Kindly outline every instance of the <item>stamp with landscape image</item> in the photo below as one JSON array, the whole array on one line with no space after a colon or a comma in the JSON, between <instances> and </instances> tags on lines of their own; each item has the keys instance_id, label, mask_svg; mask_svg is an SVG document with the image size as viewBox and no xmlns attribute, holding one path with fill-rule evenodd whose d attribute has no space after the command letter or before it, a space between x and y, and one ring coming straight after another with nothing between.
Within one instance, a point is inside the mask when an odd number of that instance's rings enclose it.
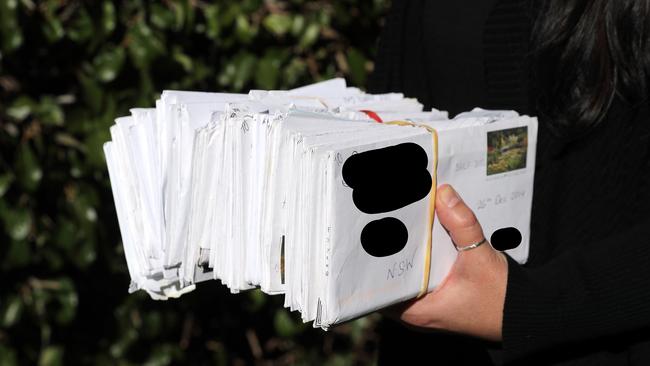
<instances>
[{"instance_id":1,"label":"stamp with landscape image","mask_svg":"<svg viewBox=\"0 0 650 366\"><path fill-rule=\"evenodd\" d=\"M487 176L491 175L503 173L526 168L528 141L528 131L526 126L501 130L488 132L487 137Z\"/></svg>"}]
</instances>

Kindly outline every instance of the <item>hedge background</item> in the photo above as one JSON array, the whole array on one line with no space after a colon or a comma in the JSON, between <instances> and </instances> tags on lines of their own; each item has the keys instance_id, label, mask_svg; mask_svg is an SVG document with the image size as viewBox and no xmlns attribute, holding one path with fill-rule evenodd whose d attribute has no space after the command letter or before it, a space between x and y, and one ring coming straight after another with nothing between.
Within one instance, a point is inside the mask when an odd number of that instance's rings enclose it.
<instances>
[{"instance_id":1,"label":"hedge background","mask_svg":"<svg viewBox=\"0 0 650 366\"><path fill-rule=\"evenodd\" d=\"M214 280L178 300L155 302L143 293L127 295L128 279L102 148L114 118L127 113L130 106L151 107L159 92L166 88L238 92L253 88L288 88L336 76L345 76L351 85L363 86L372 67L373 54L388 0L356 1L168 0L164 1L0 0L0 365L57 365L296 364L372 364L376 353L375 316L366 317L325 332L302 325L298 315L284 310L280 297L272 297L253 291L233 296Z\"/></svg>"}]
</instances>

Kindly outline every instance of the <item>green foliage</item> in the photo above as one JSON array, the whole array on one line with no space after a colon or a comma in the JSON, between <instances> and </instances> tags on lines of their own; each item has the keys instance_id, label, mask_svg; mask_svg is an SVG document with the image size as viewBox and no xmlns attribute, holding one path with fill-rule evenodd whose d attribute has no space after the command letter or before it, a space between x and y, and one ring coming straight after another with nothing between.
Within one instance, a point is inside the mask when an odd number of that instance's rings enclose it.
<instances>
[{"instance_id":1,"label":"green foliage","mask_svg":"<svg viewBox=\"0 0 650 366\"><path fill-rule=\"evenodd\" d=\"M344 75L353 85L363 86L372 67L374 48L387 1L228 0L213 2L183 0L160 1L0 0L0 274L0 365L140 365L263 363L267 361L282 364L331 364L372 363L375 344L375 317L356 320L325 333L301 322L299 316L282 308L282 299L253 291L233 296L216 282L208 282L179 300L156 302L141 293L127 295L128 279L102 148L114 118L128 113L130 107L150 107L162 89L183 89L242 92L252 88L282 89Z\"/></svg>"}]
</instances>

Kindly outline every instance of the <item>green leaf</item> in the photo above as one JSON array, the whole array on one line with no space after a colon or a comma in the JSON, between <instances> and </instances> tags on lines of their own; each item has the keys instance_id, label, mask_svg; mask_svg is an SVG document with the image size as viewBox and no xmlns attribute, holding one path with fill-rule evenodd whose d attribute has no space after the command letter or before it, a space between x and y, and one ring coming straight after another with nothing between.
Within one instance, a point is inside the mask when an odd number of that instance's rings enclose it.
<instances>
[{"instance_id":1,"label":"green leaf","mask_svg":"<svg viewBox=\"0 0 650 366\"><path fill-rule=\"evenodd\" d=\"M299 46L304 49L309 47L313 45L317 40L319 36L320 32L320 28L319 24L315 23L310 23L307 27L301 37L299 42Z\"/></svg>"},{"instance_id":2,"label":"green leaf","mask_svg":"<svg viewBox=\"0 0 650 366\"><path fill-rule=\"evenodd\" d=\"M73 254L73 260L77 267L84 269L88 268L92 264L93 264L97 257L95 246L96 244L94 239L90 238L81 242L79 247Z\"/></svg>"},{"instance_id":3,"label":"green leaf","mask_svg":"<svg viewBox=\"0 0 650 366\"><path fill-rule=\"evenodd\" d=\"M237 37L242 43L246 44L251 42L256 35L258 31L257 26L251 24L248 18L244 15L240 14L240 15L236 17L236 28L235 33Z\"/></svg>"},{"instance_id":4,"label":"green leaf","mask_svg":"<svg viewBox=\"0 0 650 366\"><path fill-rule=\"evenodd\" d=\"M77 13L71 25L67 31L67 36L72 40L76 42L81 42L85 41L89 39L93 36L94 29L93 22L85 8L81 8Z\"/></svg>"},{"instance_id":5,"label":"green leaf","mask_svg":"<svg viewBox=\"0 0 650 366\"><path fill-rule=\"evenodd\" d=\"M257 60L253 55L246 53L241 56L237 61L237 70L233 82L233 87L237 90L242 90L246 83L251 79Z\"/></svg>"},{"instance_id":6,"label":"green leaf","mask_svg":"<svg viewBox=\"0 0 650 366\"><path fill-rule=\"evenodd\" d=\"M178 345L168 344L161 344L154 348L151 353L149 358L144 365L147 366L164 366L168 365L173 364L174 359L178 358L181 353Z\"/></svg>"},{"instance_id":7,"label":"green leaf","mask_svg":"<svg viewBox=\"0 0 650 366\"><path fill-rule=\"evenodd\" d=\"M63 366L63 348L56 346L49 346L44 349L41 353L39 360L39 366Z\"/></svg>"},{"instance_id":8,"label":"green leaf","mask_svg":"<svg viewBox=\"0 0 650 366\"><path fill-rule=\"evenodd\" d=\"M174 27L176 19L174 14L168 7L158 3L153 3L150 9L151 13L150 18L153 25L161 29L170 29Z\"/></svg>"},{"instance_id":9,"label":"green leaf","mask_svg":"<svg viewBox=\"0 0 650 366\"><path fill-rule=\"evenodd\" d=\"M99 83L93 77L89 76L84 73L79 73L79 84L81 85L82 93L81 93L86 103L92 111L100 111L102 102L102 97L103 93Z\"/></svg>"},{"instance_id":10,"label":"green leaf","mask_svg":"<svg viewBox=\"0 0 650 366\"><path fill-rule=\"evenodd\" d=\"M165 47L163 42L157 34L153 32L151 28L143 21L138 21L129 31L130 42L128 46L130 55L136 67L145 71L153 60L165 52Z\"/></svg>"},{"instance_id":11,"label":"green leaf","mask_svg":"<svg viewBox=\"0 0 650 366\"><path fill-rule=\"evenodd\" d=\"M291 337L298 333L299 328L295 321L291 317L287 311L283 309L280 309L275 312L274 321L274 326L277 334L282 337Z\"/></svg>"},{"instance_id":12,"label":"green leaf","mask_svg":"<svg viewBox=\"0 0 650 366\"><path fill-rule=\"evenodd\" d=\"M221 85L236 91L241 91L252 77L254 72L257 61L254 55L245 52L239 54L229 63L223 68L218 80Z\"/></svg>"},{"instance_id":13,"label":"green leaf","mask_svg":"<svg viewBox=\"0 0 650 366\"><path fill-rule=\"evenodd\" d=\"M350 336L352 340L355 344L359 344L364 334L365 330L369 325L370 321L369 321L368 317L363 317L353 321L349 323L351 329Z\"/></svg>"},{"instance_id":14,"label":"green leaf","mask_svg":"<svg viewBox=\"0 0 650 366\"><path fill-rule=\"evenodd\" d=\"M101 82L109 82L114 80L121 70L125 60L125 53L122 47L109 46L106 50L101 53L94 58L93 63L95 74Z\"/></svg>"},{"instance_id":15,"label":"green leaf","mask_svg":"<svg viewBox=\"0 0 650 366\"><path fill-rule=\"evenodd\" d=\"M9 189L14 179L14 176L10 173L6 173L1 175L0 176L0 197L1 199L4 195Z\"/></svg>"},{"instance_id":16,"label":"green leaf","mask_svg":"<svg viewBox=\"0 0 650 366\"><path fill-rule=\"evenodd\" d=\"M18 322L22 313L23 307L22 299L16 295L10 297L6 304L2 317L2 326L7 328L12 326Z\"/></svg>"},{"instance_id":17,"label":"green leaf","mask_svg":"<svg viewBox=\"0 0 650 366\"><path fill-rule=\"evenodd\" d=\"M281 69L281 65L282 61L278 55L273 53L267 55L259 61L256 70L255 80L258 87L265 89L276 89Z\"/></svg>"},{"instance_id":18,"label":"green leaf","mask_svg":"<svg viewBox=\"0 0 650 366\"><path fill-rule=\"evenodd\" d=\"M36 115L43 124L59 126L63 125L64 119L64 115L63 110L53 97L49 96L45 96L41 98L41 99L35 110Z\"/></svg>"},{"instance_id":19,"label":"green leaf","mask_svg":"<svg viewBox=\"0 0 650 366\"><path fill-rule=\"evenodd\" d=\"M143 315L143 330L145 335L149 337L155 337L159 336L159 335L162 330L164 326L162 317L160 313L154 312L149 312L144 314Z\"/></svg>"},{"instance_id":20,"label":"green leaf","mask_svg":"<svg viewBox=\"0 0 650 366\"><path fill-rule=\"evenodd\" d=\"M16 354L14 350L5 346L1 344L0 345L0 365L7 366L11 366L18 365Z\"/></svg>"},{"instance_id":21,"label":"green leaf","mask_svg":"<svg viewBox=\"0 0 650 366\"><path fill-rule=\"evenodd\" d=\"M10 237L16 241L21 241L25 239L29 234L31 230L32 222L32 218L30 213L27 209L23 208L18 208L3 214L5 228Z\"/></svg>"},{"instance_id":22,"label":"green leaf","mask_svg":"<svg viewBox=\"0 0 650 366\"><path fill-rule=\"evenodd\" d=\"M20 47L23 40L21 29L18 25L17 12L16 13L17 5L17 0L6 0L4 1L0 1L0 43L2 51L9 53Z\"/></svg>"},{"instance_id":23,"label":"green leaf","mask_svg":"<svg viewBox=\"0 0 650 366\"><path fill-rule=\"evenodd\" d=\"M54 140L59 144L62 146L69 147L77 149L81 151L85 151L84 147L80 141L70 134L63 132L59 132L61 133L56 133L54 136Z\"/></svg>"},{"instance_id":24,"label":"green leaf","mask_svg":"<svg viewBox=\"0 0 650 366\"><path fill-rule=\"evenodd\" d=\"M235 2L231 2L225 10L219 13L219 19L222 27L228 27L232 25L235 21L238 16L241 12L239 4Z\"/></svg>"},{"instance_id":25,"label":"green leaf","mask_svg":"<svg viewBox=\"0 0 650 366\"><path fill-rule=\"evenodd\" d=\"M60 288L57 292L57 297L60 307L56 315L56 320L61 324L66 324L71 322L75 316L78 303L78 297L73 284L70 279L64 278L59 281L60 285Z\"/></svg>"},{"instance_id":26,"label":"green leaf","mask_svg":"<svg viewBox=\"0 0 650 366\"><path fill-rule=\"evenodd\" d=\"M260 289L256 289L248 292L249 306L248 310L251 312L255 312L259 311L266 302L267 295L263 293Z\"/></svg>"},{"instance_id":27,"label":"green leaf","mask_svg":"<svg viewBox=\"0 0 650 366\"><path fill-rule=\"evenodd\" d=\"M43 174L38 161L28 143L22 143L20 146L15 164L17 180L26 191L34 191L38 186L42 178Z\"/></svg>"},{"instance_id":28,"label":"green leaf","mask_svg":"<svg viewBox=\"0 0 650 366\"><path fill-rule=\"evenodd\" d=\"M221 22L219 18L219 13L220 9L218 4L210 4L205 6L204 10L203 10L207 28L206 36L211 39L216 39L219 37L221 28Z\"/></svg>"},{"instance_id":29,"label":"green leaf","mask_svg":"<svg viewBox=\"0 0 650 366\"><path fill-rule=\"evenodd\" d=\"M169 3L172 11L174 21L173 26L175 31L179 31L184 28L186 10L187 9L182 2L177 1Z\"/></svg>"},{"instance_id":30,"label":"green leaf","mask_svg":"<svg viewBox=\"0 0 650 366\"><path fill-rule=\"evenodd\" d=\"M233 79L236 72L236 68L233 62L230 62L223 67L217 79L218 83L221 87L224 87L231 84Z\"/></svg>"},{"instance_id":31,"label":"green leaf","mask_svg":"<svg viewBox=\"0 0 650 366\"><path fill-rule=\"evenodd\" d=\"M336 354L331 357L328 358L326 364L325 362L324 366L345 366L352 365L354 364L353 359L349 354L347 355L340 354Z\"/></svg>"},{"instance_id":32,"label":"green leaf","mask_svg":"<svg viewBox=\"0 0 650 366\"><path fill-rule=\"evenodd\" d=\"M196 14L196 9L197 7L193 1L188 0L184 0L182 4L184 7L184 11L185 15L184 24L185 29L190 29L194 28L195 24Z\"/></svg>"},{"instance_id":33,"label":"green leaf","mask_svg":"<svg viewBox=\"0 0 650 366\"><path fill-rule=\"evenodd\" d=\"M7 268L20 268L24 267L30 263L31 257L31 252L30 247L28 243L24 241L16 241L14 240L10 242L6 257L2 258L3 262L3 266Z\"/></svg>"},{"instance_id":34,"label":"green leaf","mask_svg":"<svg viewBox=\"0 0 650 366\"><path fill-rule=\"evenodd\" d=\"M120 338L115 343L110 346L109 351L112 356L117 359L122 358L124 354L128 349L135 341L137 338L137 332L131 328L124 332Z\"/></svg>"},{"instance_id":35,"label":"green leaf","mask_svg":"<svg viewBox=\"0 0 650 366\"><path fill-rule=\"evenodd\" d=\"M327 26L329 25L331 20L331 16L329 12L327 11L322 11L318 13L318 21L321 26Z\"/></svg>"},{"instance_id":36,"label":"green leaf","mask_svg":"<svg viewBox=\"0 0 650 366\"><path fill-rule=\"evenodd\" d=\"M266 29L278 36L282 36L289 30L292 25L292 20L290 16L286 14L279 14L276 13L268 15L264 20L263 23Z\"/></svg>"},{"instance_id":37,"label":"green leaf","mask_svg":"<svg viewBox=\"0 0 650 366\"><path fill-rule=\"evenodd\" d=\"M7 115L8 115L16 120L21 121L25 120L32 112L35 104L33 100L28 97L24 96L20 96L10 106L7 111Z\"/></svg>"},{"instance_id":38,"label":"green leaf","mask_svg":"<svg viewBox=\"0 0 650 366\"><path fill-rule=\"evenodd\" d=\"M367 75L366 67L365 67L367 60L361 52L355 48L350 48L347 54L347 61L349 66L349 70L350 76L354 85L362 87L365 86L365 83Z\"/></svg>"},{"instance_id":39,"label":"green leaf","mask_svg":"<svg viewBox=\"0 0 650 366\"><path fill-rule=\"evenodd\" d=\"M36 252L41 255L48 268L54 271L59 271L63 269L64 263L64 257L58 252L49 247L45 246L41 246Z\"/></svg>"},{"instance_id":40,"label":"green leaf","mask_svg":"<svg viewBox=\"0 0 650 366\"><path fill-rule=\"evenodd\" d=\"M43 25L43 32L47 40L51 43L58 41L65 36L65 32L63 26L60 20L54 15L46 15L46 20Z\"/></svg>"},{"instance_id":41,"label":"green leaf","mask_svg":"<svg viewBox=\"0 0 650 366\"><path fill-rule=\"evenodd\" d=\"M173 51L173 59L182 66L185 72L191 72L193 68L193 63L192 58L187 55L183 53L182 49L179 47L175 47Z\"/></svg>"},{"instance_id":42,"label":"green leaf","mask_svg":"<svg viewBox=\"0 0 650 366\"><path fill-rule=\"evenodd\" d=\"M110 140L110 133L108 127L103 129L98 129L89 134L84 141L84 149L86 153L86 161L90 167L105 168L105 161L103 149L103 145L105 142Z\"/></svg>"},{"instance_id":43,"label":"green leaf","mask_svg":"<svg viewBox=\"0 0 650 366\"><path fill-rule=\"evenodd\" d=\"M116 26L116 20L115 7L111 1L104 1L102 4L102 14L101 25L103 30L105 34L109 34L113 32Z\"/></svg>"},{"instance_id":44,"label":"green leaf","mask_svg":"<svg viewBox=\"0 0 650 366\"><path fill-rule=\"evenodd\" d=\"M293 21L291 27L291 31L292 35L296 37L300 35L303 31L305 26L305 17L299 14L293 17Z\"/></svg>"},{"instance_id":45,"label":"green leaf","mask_svg":"<svg viewBox=\"0 0 650 366\"><path fill-rule=\"evenodd\" d=\"M303 78L307 75L307 66L305 61L300 58L295 58L284 68L283 77L284 84L280 87L286 88L290 88L298 85Z\"/></svg>"},{"instance_id":46,"label":"green leaf","mask_svg":"<svg viewBox=\"0 0 650 366\"><path fill-rule=\"evenodd\" d=\"M56 224L53 237L52 242L57 248L61 248L65 251L70 251L76 246L77 238L77 234L79 229L76 223L68 218L62 217Z\"/></svg>"}]
</instances>

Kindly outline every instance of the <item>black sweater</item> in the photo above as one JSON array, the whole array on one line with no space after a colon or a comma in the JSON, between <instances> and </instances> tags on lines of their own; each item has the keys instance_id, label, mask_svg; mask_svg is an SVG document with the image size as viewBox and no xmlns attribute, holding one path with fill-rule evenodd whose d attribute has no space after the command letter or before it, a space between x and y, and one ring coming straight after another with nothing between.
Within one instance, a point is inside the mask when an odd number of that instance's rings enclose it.
<instances>
[{"instance_id":1,"label":"black sweater","mask_svg":"<svg viewBox=\"0 0 650 366\"><path fill-rule=\"evenodd\" d=\"M522 266L510 259L503 325L503 343L489 344L465 337L412 331L385 319L380 326L380 364L402 364L412 360L431 360L431 364L521 364L650 365L650 114L647 101L637 106L616 99L602 123L585 135L560 137L552 133L546 120L540 120L531 227L531 246L528 263ZM380 40L376 68L369 86L371 92L402 92L423 102L426 106L449 110L452 114L478 106L490 109L512 109L535 115L535 90L528 61L531 17L524 0L395 1Z\"/></svg>"}]
</instances>

